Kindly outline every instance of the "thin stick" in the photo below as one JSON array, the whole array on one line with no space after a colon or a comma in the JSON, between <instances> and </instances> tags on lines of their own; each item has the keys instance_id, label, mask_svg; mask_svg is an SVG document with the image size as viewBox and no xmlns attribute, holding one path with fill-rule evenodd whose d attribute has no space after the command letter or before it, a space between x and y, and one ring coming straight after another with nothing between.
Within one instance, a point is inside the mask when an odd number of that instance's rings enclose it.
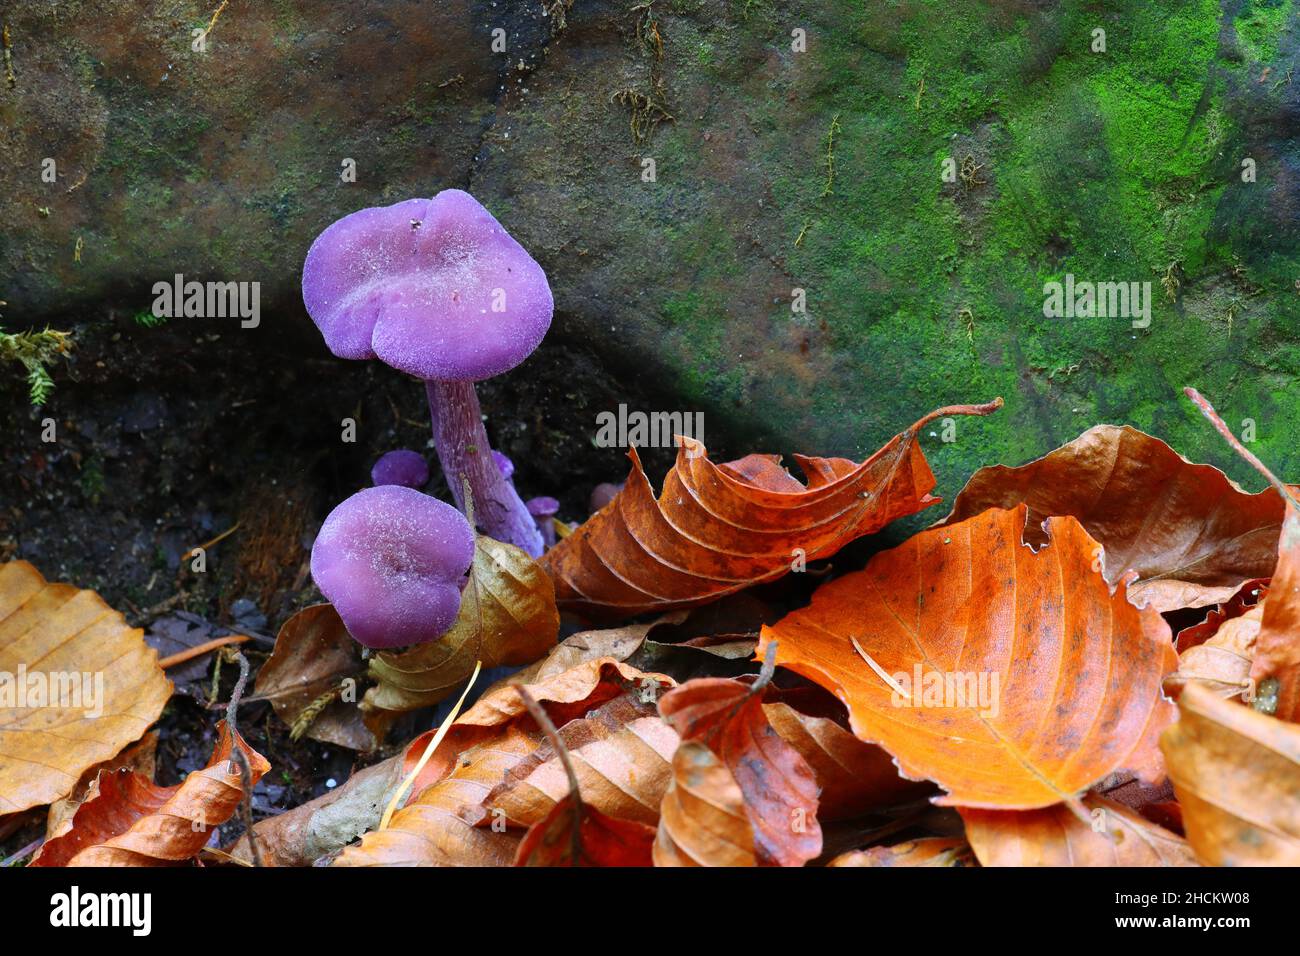
<instances>
[{"instance_id":1,"label":"thin stick","mask_svg":"<svg viewBox=\"0 0 1300 956\"><path fill-rule=\"evenodd\" d=\"M912 696L905 690L869 655L865 651L854 637L849 637L856 651L884 682L890 686L896 693L910 701Z\"/></svg>"},{"instance_id":2,"label":"thin stick","mask_svg":"<svg viewBox=\"0 0 1300 956\"><path fill-rule=\"evenodd\" d=\"M1185 387L1184 394L1193 401L1229 445L1274 487L1292 507L1300 509L1300 504L1286 484L1282 482L1252 453L1231 432L1213 407L1195 388Z\"/></svg>"},{"instance_id":3,"label":"thin stick","mask_svg":"<svg viewBox=\"0 0 1300 956\"><path fill-rule=\"evenodd\" d=\"M523 685L514 685L528 711L554 749L568 778L571 795L573 799L573 811L574 822L571 832L571 860L573 866L579 866L582 858L582 847L581 832L583 816L583 807L579 781L571 761L569 753L554 724L545 711L531 695Z\"/></svg>"},{"instance_id":4,"label":"thin stick","mask_svg":"<svg viewBox=\"0 0 1300 956\"><path fill-rule=\"evenodd\" d=\"M388 827L399 802L417 778L445 736L457 716L478 676L482 667L481 660L476 662L474 670L460 698L444 720L417 763L390 800L381 819L378 830L382 831Z\"/></svg>"},{"instance_id":5,"label":"thin stick","mask_svg":"<svg viewBox=\"0 0 1300 956\"><path fill-rule=\"evenodd\" d=\"M260 850L253 831L251 765L242 746L242 739L238 733L236 713L249 675L249 662L243 654L235 650L234 655L240 667L240 673L226 711L226 727L232 735L232 746L239 765L241 788L243 792L242 809L254 867L263 866Z\"/></svg>"},{"instance_id":6,"label":"thin stick","mask_svg":"<svg viewBox=\"0 0 1300 956\"><path fill-rule=\"evenodd\" d=\"M161 668L166 669L185 662L221 647L233 644L240 644L251 639L244 635L229 635L224 637L213 639L159 660L158 663Z\"/></svg>"}]
</instances>

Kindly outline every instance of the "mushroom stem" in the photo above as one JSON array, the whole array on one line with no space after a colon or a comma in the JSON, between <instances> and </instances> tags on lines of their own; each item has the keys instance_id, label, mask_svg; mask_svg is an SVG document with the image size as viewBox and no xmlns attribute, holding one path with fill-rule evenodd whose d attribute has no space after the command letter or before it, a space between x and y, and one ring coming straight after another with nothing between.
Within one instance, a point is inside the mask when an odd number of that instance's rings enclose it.
<instances>
[{"instance_id":1,"label":"mushroom stem","mask_svg":"<svg viewBox=\"0 0 1300 956\"><path fill-rule=\"evenodd\" d=\"M486 536L520 547L532 557L539 557L544 551L543 539L532 516L510 482L502 474L492 455L473 381L426 381L426 388L432 421L432 432L437 455L457 505L464 510L461 475L467 480L473 499L477 523Z\"/></svg>"}]
</instances>

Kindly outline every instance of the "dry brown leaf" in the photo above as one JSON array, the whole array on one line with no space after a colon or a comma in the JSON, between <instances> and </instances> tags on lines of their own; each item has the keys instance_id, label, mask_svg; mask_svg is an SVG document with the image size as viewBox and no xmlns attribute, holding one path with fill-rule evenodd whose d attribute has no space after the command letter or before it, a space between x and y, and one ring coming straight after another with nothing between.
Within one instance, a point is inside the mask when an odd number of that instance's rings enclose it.
<instances>
[{"instance_id":1,"label":"dry brown leaf","mask_svg":"<svg viewBox=\"0 0 1300 956\"><path fill-rule=\"evenodd\" d=\"M480 535L476 538L475 552L457 620L449 631L439 639L400 653L380 653L371 658L370 675L378 684L367 691L361 707L366 711L403 712L437 704L465 682L479 660L484 667L527 665L543 657L555 646L559 625L554 588L546 572L521 549Z\"/></svg>"},{"instance_id":2,"label":"dry brown leaf","mask_svg":"<svg viewBox=\"0 0 1300 956\"><path fill-rule=\"evenodd\" d=\"M1202 863L1213 866L1238 865L1300 866L1300 727L1257 712L1236 702L1225 700L1194 684L1187 687L1179 699L1179 722L1165 731L1160 742L1180 805L1187 839Z\"/></svg>"},{"instance_id":3,"label":"dry brown leaf","mask_svg":"<svg viewBox=\"0 0 1300 956\"><path fill-rule=\"evenodd\" d=\"M1180 654L1178 670L1164 681L1164 690L1176 699L1188 682L1197 682L1219 696L1227 698L1239 697L1244 699L1250 695L1252 686L1249 677L1264 609L1263 605L1257 605L1248 609L1242 614L1224 621L1215 635L1204 642L1196 644Z\"/></svg>"},{"instance_id":4,"label":"dry brown leaf","mask_svg":"<svg viewBox=\"0 0 1300 956\"><path fill-rule=\"evenodd\" d=\"M626 484L615 498L541 559L555 581L560 607L595 615L633 615L701 604L787 574L797 559L812 561L832 555L849 542L939 501L930 495L936 481L916 440L922 428L936 417L959 414L986 415L1002 405L1000 399L986 405L942 408L910 427L861 464L838 458L795 457L809 482L801 483L780 466L778 456L754 454L733 462L715 465L700 442L682 437L676 462L657 501L634 448L629 453L633 465Z\"/></svg>"},{"instance_id":5,"label":"dry brown leaf","mask_svg":"<svg viewBox=\"0 0 1300 956\"><path fill-rule=\"evenodd\" d=\"M865 850L855 850L836 857L826 865L833 867L967 867L977 865L970 847L964 838L933 837L909 841L887 847L875 847Z\"/></svg>"},{"instance_id":6,"label":"dry brown leaf","mask_svg":"<svg viewBox=\"0 0 1300 956\"><path fill-rule=\"evenodd\" d=\"M455 721L412 787L418 795L395 813L387 830L366 833L359 846L346 848L334 865L347 866L394 865L510 865L523 831L509 828L504 813L488 811L487 798L518 767L537 755L544 739L514 685L496 685ZM600 740L615 732L626 720L649 716L662 686L672 686L669 678L644 673L618 661L597 658L526 687L560 729L560 737L575 740ZM407 745L405 774L413 767L428 744L429 733Z\"/></svg>"},{"instance_id":7,"label":"dry brown leaf","mask_svg":"<svg viewBox=\"0 0 1300 956\"><path fill-rule=\"evenodd\" d=\"M159 716L173 689L157 662L157 653L145 644L141 630L132 628L95 593L65 584L49 584L29 562L15 561L0 565L0 815L54 802L72 792L85 770L118 754L126 745L140 737ZM40 701L32 696L42 690Z\"/></svg>"},{"instance_id":8,"label":"dry brown leaf","mask_svg":"<svg viewBox=\"0 0 1300 956\"><path fill-rule=\"evenodd\" d=\"M661 815L652 854L656 867L742 867L758 865L753 830L745 809L744 796L729 768L705 745L698 741L684 741L673 756L673 777L661 807Z\"/></svg>"},{"instance_id":9,"label":"dry brown leaf","mask_svg":"<svg viewBox=\"0 0 1300 956\"><path fill-rule=\"evenodd\" d=\"M155 730L149 732L139 741L131 745L110 760L97 765L84 773L77 786L70 795L51 804L48 812L46 828L46 840L66 831L77 809L86 798L101 771L112 772L122 770L129 770L149 780L154 779L156 772L156 753L159 733Z\"/></svg>"},{"instance_id":10,"label":"dry brown leaf","mask_svg":"<svg viewBox=\"0 0 1300 956\"><path fill-rule=\"evenodd\" d=\"M866 568L820 587L810 605L764 631L760 651L777 641L777 662L828 688L847 704L854 734L891 752L907 777L934 780L950 792L936 802L948 805L1030 809L1070 800L1118 769L1130 769L1153 781L1164 775L1156 738L1174 716L1174 705L1161 695L1161 679L1177 667L1168 626L1153 608L1139 609L1125 599L1123 583L1112 593L1095 562L1101 550L1073 517L1048 519L1049 544L1037 552L1022 544L1026 507L987 510L960 524L930 529L871 559ZM875 668L895 682L922 677L904 697Z\"/></svg>"},{"instance_id":11,"label":"dry brown leaf","mask_svg":"<svg viewBox=\"0 0 1300 956\"><path fill-rule=\"evenodd\" d=\"M181 864L195 857L208 841L212 830L227 821L235 812L243 796L238 762L231 757L237 745L249 761L253 787L270 765L238 736L230 733L223 720L218 726L218 740L208 767L190 773L181 784L165 788L127 769L101 773L87 796L61 830L46 841L30 865L35 866L163 866Z\"/></svg>"},{"instance_id":12,"label":"dry brown leaf","mask_svg":"<svg viewBox=\"0 0 1300 956\"><path fill-rule=\"evenodd\" d=\"M978 470L957 497L944 525L957 523L989 508L1013 508L1024 502L1029 508L1026 539L1038 546L1044 539L1040 524L1049 516L1072 516L1106 549L1106 579L1116 585L1130 568L1138 572L1138 581L1129 588L1130 599L1162 611L1185 607L1199 607L1228 600L1247 580L1271 576L1283 514L1280 500L1271 492L1247 494L1213 466L1189 463L1162 441L1129 427L1098 424L1068 444L1022 467L992 466Z\"/></svg>"},{"instance_id":13,"label":"dry brown leaf","mask_svg":"<svg viewBox=\"0 0 1300 956\"><path fill-rule=\"evenodd\" d=\"M305 608L292 616L280 629L273 653L259 671L254 688L257 699L269 700L277 715L292 728L303 726L305 734L313 739L361 751L373 750L377 744L375 734L366 725L358 705L357 682L367 669L355 643L332 604L322 603ZM322 706L313 721L303 714L314 705Z\"/></svg>"},{"instance_id":14,"label":"dry brown leaf","mask_svg":"<svg viewBox=\"0 0 1300 956\"><path fill-rule=\"evenodd\" d=\"M1075 811L1062 804L1033 811L997 811L959 808L965 822L967 838L980 864L986 867L1101 867L1105 866L1178 867L1199 865L1184 839L1157 826L1121 804L1091 795L1082 800L1090 821L1081 820Z\"/></svg>"},{"instance_id":15,"label":"dry brown leaf","mask_svg":"<svg viewBox=\"0 0 1300 956\"><path fill-rule=\"evenodd\" d=\"M766 681L751 686L726 678L702 678L689 681L664 695L658 706L661 714L684 740L702 743L715 753L734 779L743 796L743 810L748 819L755 857L760 865L800 866L822 853L822 835L818 817L818 787L813 771L797 750L783 739L768 721L762 702L762 689ZM709 819L694 821L682 814L670 836L679 844L686 838L682 828L694 823L707 828ZM700 768L694 761L683 768L688 777ZM676 782L681 783L678 765L674 764Z\"/></svg>"},{"instance_id":16,"label":"dry brown leaf","mask_svg":"<svg viewBox=\"0 0 1300 956\"><path fill-rule=\"evenodd\" d=\"M817 818L827 822L848 819L925 796L935 791L932 784L907 780L900 775L892 757L881 748L864 742L832 720L803 714L783 702L763 704L764 712L773 729L800 754L812 769L821 791L818 801Z\"/></svg>"},{"instance_id":17,"label":"dry brown leaf","mask_svg":"<svg viewBox=\"0 0 1300 956\"><path fill-rule=\"evenodd\" d=\"M255 823L254 830L263 865L284 867L307 866L338 851L378 825L389 800L401 781L401 754L355 772L347 781L317 798ZM246 833L227 850L232 858L251 864L253 859Z\"/></svg>"},{"instance_id":18,"label":"dry brown leaf","mask_svg":"<svg viewBox=\"0 0 1300 956\"><path fill-rule=\"evenodd\" d=\"M567 747L580 786L583 803L611 817L653 826L658 822L660 807L671 777L671 760L680 738L659 716L630 713L612 715L616 728L606 736L593 734L578 735L578 729L589 730L590 721L572 721L559 731ZM547 747L540 747L531 757L512 770L505 781L496 787L483 804L490 811L499 810L513 823L530 827L541 822L571 790L560 759Z\"/></svg>"},{"instance_id":19,"label":"dry brown leaf","mask_svg":"<svg viewBox=\"0 0 1300 956\"><path fill-rule=\"evenodd\" d=\"M1267 594L1268 579L1253 579L1244 584L1228 601L1221 603L1207 613L1205 619L1198 623L1184 628L1176 634L1176 648L1180 655L1189 649L1205 642L1214 636L1225 622L1242 615L1259 604Z\"/></svg>"}]
</instances>

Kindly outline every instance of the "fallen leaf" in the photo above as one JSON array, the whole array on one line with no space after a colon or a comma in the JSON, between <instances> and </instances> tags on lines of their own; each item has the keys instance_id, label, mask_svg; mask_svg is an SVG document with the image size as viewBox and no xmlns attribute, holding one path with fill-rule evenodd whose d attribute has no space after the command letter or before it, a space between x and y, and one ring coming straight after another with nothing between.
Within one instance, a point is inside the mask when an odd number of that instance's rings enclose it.
<instances>
[{"instance_id":1,"label":"fallen leaf","mask_svg":"<svg viewBox=\"0 0 1300 956\"><path fill-rule=\"evenodd\" d=\"M701 604L787 574L796 561L812 561L829 556L849 542L939 501L929 494L936 482L917 440L922 428L935 418L955 414L986 415L1001 406L1001 399L986 405L941 408L910 427L861 464L838 458L795 457L809 481L805 486L781 467L777 456L757 454L719 465L711 462L702 443L682 436L675 465L666 477L657 501L634 448L628 452L633 464L625 487L604 507L541 559L554 580L559 607L594 615L633 615Z\"/></svg>"},{"instance_id":2,"label":"fallen leaf","mask_svg":"<svg viewBox=\"0 0 1300 956\"><path fill-rule=\"evenodd\" d=\"M1278 718L1294 723L1300 722L1300 511L1288 500L1279 546L1277 566L1264 601L1250 677L1258 689L1267 679L1278 681L1277 702L1273 712Z\"/></svg>"},{"instance_id":3,"label":"fallen leaf","mask_svg":"<svg viewBox=\"0 0 1300 956\"><path fill-rule=\"evenodd\" d=\"M774 730L764 711L760 683L750 687L738 681L724 678L700 678L681 685L663 696L659 703L660 713L684 740L702 743L719 757L743 794L743 809L753 836L755 857L761 865L800 866L821 854L822 836L818 818L818 787L812 769L796 749ZM700 765L693 761L681 769L688 777L701 771ZM672 836L679 843L683 835L679 828ZM691 821L683 816L678 825L689 825Z\"/></svg>"},{"instance_id":4,"label":"fallen leaf","mask_svg":"<svg viewBox=\"0 0 1300 956\"><path fill-rule=\"evenodd\" d=\"M173 689L157 662L157 652L145 645L141 630L127 626L121 614L107 606L96 593L66 584L50 583L27 561L15 561L0 565L0 815L50 803L72 792L82 774L91 766L109 760L142 735L159 716Z\"/></svg>"},{"instance_id":5,"label":"fallen leaf","mask_svg":"<svg viewBox=\"0 0 1300 956\"><path fill-rule=\"evenodd\" d=\"M871 559L865 569L822 585L809 605L763 631L760 653L776 640L777 662L828 688L847 704L854 734L893 753L907 778L933 780L950 792L938 804L1031 809L1072 799L1109 774L1127 768L1153 781L1163 774L1156 738L1174 716L1174 705L1160 694L1161 679L1177 666L1168 626L1153 608L1140 609L1126 600L1123 582L1113 593L1099 571L1099 547L1073 517L1047 519L1048 544L1036 552L1021 541L1028 509L1022 505L1013 510L989 509L959 524L930 529ZM879 673L892 675L897 691Z\"/></svg>"},{"instance_id":6,"label":"fallen leaf","mask_svg":"<svg viewBox=\"0 0 1300 956\"><path fill-rule=\"evenodd\" d=\"M1127 426L1099 425L1045 456L1020 467L995 466L979 469L955 499L952 511L942 524L951 526L989 508L1007 509L1028 504L1026 539L1036 546L1046 540L1040 526L1048 516L1073 516L1106 551L1106 580L1116 585L1130 568L1139 574L1129 591L1131 600L1162 610L1202 606L1228 600L1247 580L1271 576L1283 514L1280 500L1271 492L1249 495L1213 466L1188 462L1162 441Z\"/></svg>"},{"instance_id":7,"label":"fallen leaf","mask_svg":"<svg viewBox=\"0 0 1300 956\"><path fill-rule=\"evenodd\" d=\"M966 825L966 836L980 864L986 867L1100 867L1105 866L1178 867L1199 865L1185 840L1153 824L1123 805L1090 794L1081 801L1089 817L1086 822L1064 804L1031 811L1001 811L959 808Z\"/></svg>"},{"instance_id":8,"label":"fallen leaf","mask_svg":"<svg viewBox=\"0 0 1300 956\"><path fill-rule=\"evenodd\" d=\"M1269 482L1273 489L1267 492L1284 510L1282 529L1276 545L1276 564L1269 586L1269 597L1265 599L1250 676L1260 697L1271 696L1268 711L1283 720L1300 723L1300 501L1297 497L1297 489L1281 482L1256 455L1246 449L1217 414L1209 402L1192 387L1183 391L1202 412L1233 450ZM1272 694L1265 695L1265 681L1277 684ZM1255 706L1261 706L1264 702L1258 699Z\"/></svg>"},{"instance_id":9,"label":"fallen leaf","mask_svg":"<svg viewBox=\"0 0 1300 956\"><path fill-rule=\"evenodd\" d=\"M661 807L660 821L652 851L655 867L741 867L758 865L753 829L746 812L744 795L729 768L703 742L688 740L681 743L673 757L673 777Z\"/></svg>"},{"instance_id":10,"label":"fallen leaf","mask_svg":"<svg viewBox=\"0 0 1300 956\"><path fill-rule=\"evenodd\" d=\"M1204 643L1216 634L1225 622L1242 615L1259 604L1267 593L1268 579L1253 579L1244 584L1229 600L1218 605L1210 610L1202 622L1183 628L1176 636L1176 649L1181 655L1191 648Z\"/></svg>"},{"instance_id":11,"label":"fallen leaf","mask_svg":"<svg viewBox=\"0 0 1300 956\"><path fill-rule=\"evenodd\" d=\"M934 791L932 784L907 780L900 775L892 757L879 747L866 743L830 719L805 715L784 703L775 702L763 704L764 714L775 731L800 754L812 769L820 791L817 814L822 822L848 819L928 795Z\"/></svg>"},{"instance_id":12,"label":"fallen leaf","mask_svg":"<svg viewBox=\"0 0 1300 956\"><path fill-rule=\"evenodd\" d=\"M346 847L334 862L333 866L510 866L520 837L519 831L475 826L460 815L462 806L479 804L512 765L522 759L537 745L535 738L515 728L506 728L490 741L458 753L449 772L433 785L426 788L394 813L387 829L367 832L358 845Z\"/></svg>"},{"instance_id":13,"label":"fallen leaf","mask_svg":"<svg viewBox=\"0 0 1300 956\"><path fill-rule=\"evenodd\" d=\"M496 685L455 721L411 789L418 795L394 813L389 828L365 834L360 844L343 850L334 866L421 865L510 865L523 831L509 827L505 813L487 806L489 795L506 780L509 773L537 754L544 738L513 685ZM565 736L575 739L601 739L612 734L626 717L650 716L661 685L673 683L660 675L648 675L618 661L597 658L526 687ZM414 740L405 750L403 774L409 772L426 747L432 731Z\"/></svg>"},{"instance_id":14,"label":"fallen leaf","mask_svg":"<svg viewBox=\"0 0 1300 956\"><path fill-rule=\"evenodd\" d=\"M902 843L887 847L875 847L865 850L855 850L836 857L826 865L833 867L968 867L977 865L970 847L964 838L931 837Z\"/></svg>"},{"instance_id":15,"label":"fallen leaf","mask_svg":"<svg viewBox=\"0 0 1300 956\"><path fill-rule=\"evenodd\" d=\"M611 817L653 826L658 822L660 807L671 777L671 761L680 738L660 717L645 715L628 707L626 713L611 715L615 722L612 733L578 735L578 729L587 729L592 721L572 721L558 731L567 746L581 789L583 803ZM490 811L499 810L513 823L531 827L541 822L568 795L570 787L559 758L547 747L541 747L507 775L507 779L491 791L483 805Z\"/></svg>"},{"instance_id":16,"label":"fallen leaf","mask_svg":"<svg viewBox=\"0 0 1300 956\"><path fill-rule=\"evenodd\" d=\"M606 815L585 802L576 806L573 795L566 795L543 819L531 827L518 846L515 866L648 867L652 865L652 847L656 834L655 828L642 823L631 822Z\"/></svg>"},{"instance_id":17,"label":"fallen leaf","mask_svg":"<svg viewBox=\"0 0 1300 956\"><path fill-rule=\"evenodd\" d=\"M347 781L317 798L254 824L254 832L264 866L311 866L317 861L334 853L377 826L390 797L402 780L400 773L402 754L355 772ZM253 859L246 833L227 850L232 857L251 864Z\"/></svg>"},{"instance_id":18,"label":"fallen leaf","mask_svg":"<svg viewBox=\"0 0 1300 956\"><path fill-rule=\"evenodd\" d=\"M276 713L284 723L313 739L361 751L373 750L377 745L376 735L367 727L357 703L357 680L367 669L355 643L332 604L322 603L305 608L292 616L281 628L272 654L258 673L254 689L257 699L269 700Z\"/></svg>"},{"instance_id":19,"label":"fallen leaf","mask_svg":"<svg viewBox=\"0 0 1300 956\"><path fill-rule=\"evenodd\" d=\"M1178 670L1165 679L1164 690L1176 699L1189 682L1199 683L1219 696L1227 698L1248 696L1251 690L1249 677L1262 617L1265 611L1264 605L1256 605L1240 615L1224 621L1215 635L1202 643L1196 644L1180 654Z\"/></svg>"},{"instance_id":20,"label":"fallen leaf","mask_svg":"<svg viewBox=\"0 0 1300 956\"><path fill-rule=\"evenodd\" d=\"M546 572L521 549L480 535L476 538L475 552L457 620L449 631L439 639L400 653L380 653L371 658L370 675L378 684L367 691L361 707L368 712L380 711L403 712L437 704L463 683L479 660L485 668L531 664L555 647L559 627L554 588Z\"/></svg>"},{"instance_id":21,"label":"fallen leaf","mask_svg":"<svg viewBox=\"0 0 1300 956\"><path fill-rule=\"evenodd\" d=\"M129 770L149 780L154 778L156 771L156 753L158 741L158 732L154 730L112 758L86 771L70 795L51 804L47 816L47 839L67 830L67 825L93 786L101 771L112 773L121 770Z\"/></svg>"},{"instance_id":22,"label":"fallen leaf","mask_svg":"<svg viewBox=\"0 0 1300 956\"><path fill-rule=\"evenodd\" d=\"M1179 721L1165 731L1160 742L1182 813L1187 840L1202 863L1217 866L1263 865L1272 866L1300 866L1300 726L1259 713L1193 684L1187 687L1179 700Z\"/></svg>"},{"instance_id":23,"label":"fallen leaf","mask_svg":"<svg viewBox=\"0 0 1300 956\"><path fill-rule=\"evenodd\" d=\"M247 757L252 775L251 787L269 768L269 764L236 735L231 735L224 721L218 725L218 740L208 767L190 773L181 784L165 788L127 769L101 773L89 794L59 832L46 841L30 865L39 866L165 866L192 860L209 840L212 830L231 818L243 797L238 762L231 758L237 745Z\"/></svg>"}]
</instances>

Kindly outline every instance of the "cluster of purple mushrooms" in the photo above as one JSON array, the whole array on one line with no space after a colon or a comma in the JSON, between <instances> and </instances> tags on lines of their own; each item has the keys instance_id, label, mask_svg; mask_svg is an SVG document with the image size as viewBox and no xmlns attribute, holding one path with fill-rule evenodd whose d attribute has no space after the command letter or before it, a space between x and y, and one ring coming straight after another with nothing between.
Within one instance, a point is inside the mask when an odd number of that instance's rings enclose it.
<instances>
[{"instance_id":1,"label":"cluster of purple mushrooms","mask_svg":"<svg viewBox=\"0 0 1300 956\"><path fill-rule=\"evenodd\" d=\"M382 455L370 473L374 485L345 499L327 516L311 552L312 577L357 641L370 648L393 648L436 640L454 624L474 553L475 531L464 515L466 486L475 520L482 533L538 557L555 541L554 519L559 502L546 496L523 503L512 482L513 463L489 444L473 383L511 370L529 356L545 336L553 316L553 298L543 269L482 205L466 192L447 189L434 197L361 210L332 223L315 241L304 260L303 302L333 354L345 359L377 359L424 382L432 421L433 444L456 507L422 492L430 477L424 455L404 448Z\"/></svg>"}]
</instances>

